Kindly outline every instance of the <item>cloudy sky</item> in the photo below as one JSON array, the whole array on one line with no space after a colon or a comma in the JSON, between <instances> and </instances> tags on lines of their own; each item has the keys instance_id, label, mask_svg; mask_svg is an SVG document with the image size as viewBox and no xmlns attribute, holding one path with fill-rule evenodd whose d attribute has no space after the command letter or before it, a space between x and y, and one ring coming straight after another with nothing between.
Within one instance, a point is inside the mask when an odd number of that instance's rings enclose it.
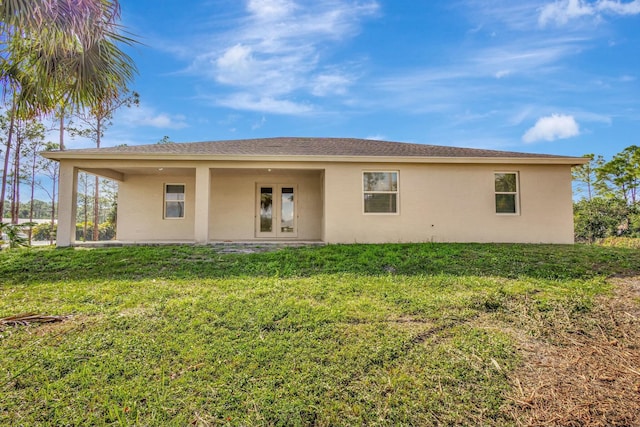
<instances>
[{"instance_id":1,"label":"cloudy sky","mask_svg":"<svg viewBox=\"0 0 640 427\"><path fill-rule=\"evenodd\" d=\"M105 139L106 145L155 143L165 135L177 142L283 136L350 137L579 156L591 152L609 157L632 144L640 144L640 0L191 0L122 0L123 23L142 43L130 51L140 71L132 88L141 94L141 107L119 112ZM88 145L85 141L69 141L69 149Z\"/></svg>"}]
</instances>

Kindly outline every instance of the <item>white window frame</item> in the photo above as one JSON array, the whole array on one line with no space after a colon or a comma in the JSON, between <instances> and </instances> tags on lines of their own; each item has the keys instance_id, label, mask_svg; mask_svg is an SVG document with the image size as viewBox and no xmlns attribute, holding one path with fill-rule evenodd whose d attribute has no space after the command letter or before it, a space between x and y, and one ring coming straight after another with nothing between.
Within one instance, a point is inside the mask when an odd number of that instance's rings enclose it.
<instances>
[{"instance_id":1,"label":"white window frame","mask_svg":"<svg viewBox=\"0 0 640 427\"><path fill-rule=\"evenodd\" d=\"M362 197L362 211L364 215L400 215L400 175L399 170L363 170L361 175ZM364 184L364 178L367 173L396 173L396 179L397 187L395 191L366 191ZM366 212L366 207L365 198L366 194L396 194L396 201L395 212Z\"/></svg>"},{"instance_id":2,"label":"white window frame","mask_svg":"<svg viewBox=\"0 0 640 427\"><path fill-rule=\"evenodd\" d=\"M186 183L163 183L163 220L181 220L185 219L186 215ZM167 217L167 202L175 202L177 201L183 201L183 211L181 217ZM167 200L167 190L168 186L183 186L183 196L182 200Z\"/></svg>"},{"instance_id":3,"label":"white window frame","mask_svg":"<svg viewBox=\"0 0 640 427\"><path fill-rule=\"evenodd\" d=\"M494 210L496 215L503 216L516 216L520 215L520 195L519 172L517 171L494 171L493 178L494 200ZM497 192L495 188L496 178L498 174L510 174L515 175L515 182L516 188L514 192L498 191ZM514 205L515 203L515 212L497 212L496 195L505 195L515 195Z\"/></svg>"}]
</instances>

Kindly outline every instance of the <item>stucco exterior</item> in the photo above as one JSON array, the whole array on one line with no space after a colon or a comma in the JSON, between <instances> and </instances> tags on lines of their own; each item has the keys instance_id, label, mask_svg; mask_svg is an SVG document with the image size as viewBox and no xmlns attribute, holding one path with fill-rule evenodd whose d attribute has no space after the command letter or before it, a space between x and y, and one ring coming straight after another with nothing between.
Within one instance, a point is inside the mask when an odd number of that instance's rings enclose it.
<instances>
[{"instance_id":1,"label":"stucco exterior","mask_svg":"<svg viewBox=\"0 0 640 427\"><path fill-rule=\"evenodd\" d=\"M337 243L426 242L480 242L573 243L571 165L583 163L577 158L476 158L470 157L456 158L345 156L337 158L319 155L276 158L263 156L216 156L209 158L205 156L140 156L111 158L94 153L84 156L71 150L60 155L61 171L58 246L73 245L77 172L83 170L119 181L117 241L137 243L162 242L207 243L221 241L258 241L289 240ZM364 172L390 172L397 178L396 205L392 213L365 213L363 178ZM278 227L271 233L260 232L260 192L265 189L285 189L295 216L281 234ZM507 173L517 177L517 212L508 214L496 213L495 173ZM179 218L165 218L165 189L167 184L184 186L184 215ZM274 200L274 213L278 206Z\"/></svg>"},{"instance_id":2,"label":"stucco exterior","mask_svg":"<svg viewBox=\"0 0 640 427\"><path fill-rule=\"evenodd\" d=\"M327 219L325 238L327 242L339 243L414 242L512 242L535 243L573 243L573 222L570 166L486 165L433 164L429 165L397 165L391 164L359 165L347 164L328 166L326 173L326 189L325 202ZM399 212L395 215L369 215L362 212L362 191L362 170L399 170ZM513 215L496 215L494 200L494 172L519 171L520 183L520 213Z\"/></svg>"}]
</instances>

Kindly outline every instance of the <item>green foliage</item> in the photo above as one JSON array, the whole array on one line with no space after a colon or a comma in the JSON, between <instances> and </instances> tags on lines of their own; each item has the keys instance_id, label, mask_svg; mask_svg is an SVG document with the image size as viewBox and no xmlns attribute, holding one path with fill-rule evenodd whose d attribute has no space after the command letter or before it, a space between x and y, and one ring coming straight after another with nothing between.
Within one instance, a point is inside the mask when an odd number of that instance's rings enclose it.
<instances>
[{"instance_id":1,"label":"green foliage","mask_svg":"<svg viewBox=\"0 0 640 427\"><path fill-rule=\"evenodd\" d=\"M615 236L633 236L640 235L640 220L639 215L640 209L637 191L640 186L640 147L632 145L613 156L612 160L606 161L601 155L596 158L592 153L583 156L591 160L587 164L574 168L572 174L574 181L582 186L577 187L578 191L582 191L586 188L586 198L574 203L574 219L576 240L592 242L597 239Z\"/></svg>"},{"instance_id":2,"label":"green foliage","mask_svg":"<svg viewBox=\"0 0 640 427\"><path fill-rule=\"evenodd\" d=\"M106 240L111 240L115 239L116 235L116 228L114 223L110 222L106 222L99 224L99 236L97 240L105 241ZM93 233L94 231L93 222L89 221L87 222L86 237L84 231L84 223L76 223L76 240L83 241L93 241Z\"/></svg>"},{"instance_id":3,"label":"green foliage","mask_svg":"<svg viewBox=\"0 0 640 427\"><path fill-rule=\"evenodd\" d=\"M3 235L6 235L6 239L8 240L9 248L13 249L21 247L29 246L28 238L25 233L25 228L33 227L36 223L9 224L11 223L0 223L0 251L5 243L3 239Z\"/></svg>"},{"instance_id":4,"label":"green foliage","mask_svg":"<svg viewBox=\"0 0 640 427\"><path fill-rule=\"evenodd\" d=\"M84 1L80 4L75 0L8 0L0 2L3 62L0 70L6 88L14 89L19 95L18 103L33 113L50 112L60 104L70 104L77 107L93 106L115 95L131 81L136 71L133 61L121 48L121 44L130 45L135 43L133 39L120 33L122 29L118 22L120 17L120 8L118 0L94 0Z\"/></svg>"},{"instance_id":5,"label":"green foliage","mask_svg":"<svg viewBox=\"0 0 640 427\"><path fill-rule=\"evenodd\" d=\"M418 244L414 245L344 245L291 249L247 255L219 253L219 248L186 246L136 247L85 250L40 248L0 253L0 317L25 311L72 316L60 324L0 329L0 424L13 425L423 425L498 426L518 424L502 408L511 403L504 398L510 389L507 374L519 364L518 347L506 331L515 330L544 339L565 321L579 322L590 309L594 297L609 290L602 276L640 268L639 251L594 246Z\"/></svg>"},{"instance_id":6,"label":"green foliage","mask_svg":"<svg viewBox=\"0 0 640 427\"><path fill-rule=\"evenodd\" d=\"M32 240L37 241L46 241L55 240L57 231L57 224L53 224L53 225L49 222L45 223L38 224L32 228Z\"/></svg>"},{"instance_id":7,"label":"green foliage","mask_svg":"<svg viewBox=\"0 0 640 427\"><path fill-rule=\"evenodd\" d=\"M600 165L596 170L596 187L601 195L605 197L616 198L624 200L628 204L633 205L638 201L636 195L637 190L640 183L640 147L633 145L626 148L621 152L613 156L610 161Z\"/></svg>"},{"instance_id":8,"label":"green foliage","mask_svg":"<svg viewBox=\"0 0 640 427\"><path fill-rule=\"evenodd\" d=\"M51 203L35 199L34 204L33 219L51 219ZM23 202L19 204L18 213L19 218L29 218L30 208L30 202ZM4 216L5 218L10 217L10 208L9 203L5 203L5 209Z\"/></svg>"},{"instance_id":9,"label":"green foliage","mask_svg":"<svg viewBox=\"0 0 640 427\"><path fill-rule=\"evenodd\" d=\"M640 249L640 238L636 237L635 238L625 237L608 237L597 241L598 244L604 246L608 247L631 248L636 249Z\"/></svg>"},{"instance_id":10,"label":"green foliage","mask_svg":"<svg viewBox=\"0 0 640 427\"><path fill-rule=\"evenodd\" d=\"M164 135L161 139L156 142L156 144L169 144L174 143L168 135Z\"/></svg>"},{"instance_id":11,"label":"green foliage","mask_svg":"<svg viewBox=\"0 0 640 427\"><path fill-rule=\"evenodd\" d=\"M604 162L600 155L596 160L594 154L586 154L582 157L589 159L589 162L583 165L577 166L572 169L572 179L579 184L576 188L577 191L584 194L588 200L593 199L594 187L596 179L596 170L598 166Z\"/></svg>"},{"instance_id":12,"label":"green foliage","mask_svg":"<svg viewBox=\"0 0 640 427\"><path fill-rule=\"evenodd\" d=\"M574 204L574 228L576 241L580 241L593 242L597 239L623 234L629 232L628 226L629 208L624 201L617 199L606 199L597 197L590 200L586 199L582 199Z\"/></svg>"}]
</instances>

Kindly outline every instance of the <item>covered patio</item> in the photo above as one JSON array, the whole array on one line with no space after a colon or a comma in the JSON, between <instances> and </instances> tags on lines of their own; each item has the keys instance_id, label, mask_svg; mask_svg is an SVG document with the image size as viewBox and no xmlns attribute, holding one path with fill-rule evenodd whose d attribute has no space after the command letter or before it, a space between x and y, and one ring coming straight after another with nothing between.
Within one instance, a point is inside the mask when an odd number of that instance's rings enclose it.
<instances>
[{"instance_id":1,"label":"covered patio","mask_svg":"<svg viewBox=\"0 0 640 427\"><path fill-rule=\"evenodd\" d=\"M82 171L114 180L118 183L118 201L117 232L114 244L192 243L203 244L218 242L291 241L322 242L324 233L324 169L303 168L271 163L262 165L237 163L232 165L212 162L184 162L180 164L154 161L130 163L93 160L78 162L62 160L60 172L58 246L78 245L75 231L78 191L78 173Z\"/></svg>"}]
</instances>

